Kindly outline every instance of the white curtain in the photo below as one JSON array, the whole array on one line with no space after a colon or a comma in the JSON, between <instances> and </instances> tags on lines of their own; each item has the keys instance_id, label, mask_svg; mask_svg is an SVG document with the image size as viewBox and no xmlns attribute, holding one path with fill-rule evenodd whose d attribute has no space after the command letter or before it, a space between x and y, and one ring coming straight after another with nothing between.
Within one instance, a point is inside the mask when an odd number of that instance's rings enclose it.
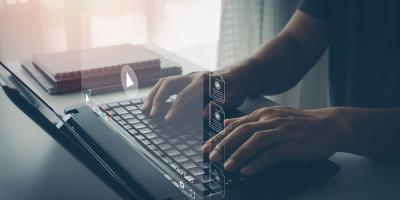
<instances>
[{"instance_id":1,"label":"white curtain","mask_svg":"<svg viewBox=\"0 0 400 200\"><path fill-rule=\"evenodd\" d=\"M34 54L100 46L123 43L131 43L136 44L150 42L154 43L166 49L187 54L200 60L205 60L209 57L203 57L203 52L210 52L209 49L199 48L210 43L217 43L219 32L220 0L0 0L0 59L13 61L30 58ZM216 58L216 45L214 45L214 54Z\"/></svg>"},{"instance_id":2,"label":"white curtain","mask_svg":"<svg viewBox=\"0 0 400 200\"><path fill-rule=\"evenodd\" d=\"M299 0L222 0L222 11L220 37L218 49L218 66L222 67L226 67L245 58L263 43L267 42L277 34L283 27L296 9ZM271 97L274 100L281 104L301 108L313 108L324 107L328 105L328 94L327 90L328 86L328 57L326 52L321 59L296 87L282 94Z\"/></svg>"}]
</instances>

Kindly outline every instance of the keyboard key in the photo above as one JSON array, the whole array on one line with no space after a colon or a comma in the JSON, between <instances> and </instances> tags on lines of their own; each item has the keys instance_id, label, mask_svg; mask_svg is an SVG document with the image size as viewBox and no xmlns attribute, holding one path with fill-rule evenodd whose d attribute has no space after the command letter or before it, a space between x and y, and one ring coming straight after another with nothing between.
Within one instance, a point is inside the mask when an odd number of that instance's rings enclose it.
<instances>
[{"instance_id":1,"label":"keyboard key","mask_svg":"<svg viewBox=\"0 0 400 200\"><path fill-rule=\"evenodd\" d=\"M122 107L118 107L113 109L116 113L120 115L126 114L129 112L127 111Z\"/></svg>"},{"instance_id":2,"label":"keyboard key","mask_svg":"<svg viewBox=\"0 0 400 200\"><path fill-rule=\"evenodd\" d=\"M119 116L114 116L113 119L118 121L123 119Z\"/></svg>"},{"instance_id":3,"label":"keyboard key","mask_svg":"<svg viewBox=\"0 0 400 200\"><path fill-rule=\"evenodd\" d=\"M202 152L202 145L200 144L201 145L197 145L193 148L197 151L200 152Z\"/></svg>"},{"instance_id":4,"label":"keyboard key","mask_svg":"<svg viewBox=\"0 0 400 200\"><path fill-rule=\"evenodd\" d=\"M161 157L165 155L164 154L163 152L159 150L155 150L154 153L159 156Z\"/></svg>"},{"instance_id":5,"label":"keyboard key","mask_svg":"<svg viewBox=\"0 0 400 200\"><path fill-rule=\"evenodd\" d=\"M172 148L173 147L169 144L165 143L160 145L159 144L159 148L164 151Z\"/></svg>"},{"instance_id":6,"label":"keyboard key","mask_svg":"<svg viewBox=\"0 0 400 200\"><path fill-rule=\"evenodd\" d=\"M172 161L170 158L166 157L163 157L161 158L165 163L170 164Z\"/></svg>"},{"instance_id":7,"label":"keyboard key","mask_svg":"<svg viewBox=\"0 0 400 200\"><path fill-rule=\"evenodd\" d=\"M132 113L130 114L137 115L143 113L139 110L134 110L130 111Z\"/></svg>"},{"instance_id":8,"label":"keyboard key","mask_svg":"<svg viewBox=\"0 0 400 200\"><path fill-rule=\"evenodd\" d=\"M137 118L141 120L146 118L146 116L142 114L138 114L140 115L136 115Z\"/></svg>"},{"instance_id":9,"label":"keyboard key","mask_svg":"<svg viewBox=\"0 0 400 200\"><path fill-rule=\"evenodd\" d=\"M192 157L193 161L196 162L203 162L203 156L200 155Z\"/></svg>"},{"instance_id":10,"label":"keyboard key","mask_svg":"<svg viewBox=\"0 0 400 200\"><path fill-rule=\"evenodd\" d=\"M167 155L172 156L170 157L175 156L180 154L180 152L174 149L166 151Z\"/></svg>"},{"instance_id":11,"label":"keyboard key","mask_svg":"<svg viewBox=\"0 0 400 200\"><path fill-rule=\"evenodd\" d=\"M192 146L198 143L198 141L193 139L189 140L186 142L191 146Z\"/></svg>"},{"instance_id":12,"label":"keyboard key","mask_svg":"<svg viewBox=\"0 0 400 200\"><path fill-rule=\"evenodd\" d=\"M197 154L197 152L191 149L189 149L182 152L187 156L192 156Z\"/></svg>"},{"instance_id":13,"label":"keyboard key","mask_svg":"<svg viewBox=\"0 0 400 200\"><path fill-rule=\"evenodd\" d=\"M112 108L113 107L119 107L120 106L119 103L111 103L107 104L107 106Z\"/></svg>"},{"instance_id":14,"label":"keyboard key","mask_svg":"<svg viewBox=\"0 0 400 200\"><path fill-rule=\"evenodd\" d=\"M147 124L151 123L151 119L146 119L142 120L143 123Z\"/></svg>"},{"instance_id":15,"label":"keyboard key","mask_svg":"<svg viewBox=\"0 0 400 200\"><path fill-rule=\"evenodd\" d=\"M136 110L137 109L136 106L130 105L132 106L126 106L125 109L129 111Z\"/></svg>"},{"instance_id":16,"label":"keyboard key","mask_svg":"<svg viewBox=\"0 0 400 200\"><path fill-rule=\"evenodd\" d=\"M135 135L137 139L142 140L143 140L145 139L146 138L141 135Z\"/></svg>"},{"instance_id":17,"label":"keyboard key","mask_svg":"<svg viewBox=\"0 0 400 200\"><path fill-rule=\"evenodd\" d=\"M133 124L133 127L136 129L141 129L147 127L143 124L141 123L135 123L137 124Z\"/></svg>"},{"instance_id":18,"label":"keyboard key","mask_svg":"<svg viewBox=\"0 0 400 200\"><path fill-rule=\"evenodd\" d=\"M180 155L173 157L174 160L179 163L183 162L188 160L188 158L184 156Z\"/></svg>"},{"instance_id":19,"label":"keyboard key","mask_svg":"<svg viewBox=\"0 0 400 200\"><path fill-rule=\"evenodd\" d=\"M131 102L129 101L124 101L119 103L121 104L119 105L126 106L131 104Z\"/></svg>"},{"instance_id":20,"label":"keyboard key","mask_svg":"<svg viewBox=\"0 0 400 200\"><path fill-rule=\"evenodd\" d=\"M132 126L131 126L127 124L127 125L122 126L125 127L123 128L127 130L132 129Z\"/></svg>"},{"instance_id":21,"label":"keyboard key","mask_svg":"<svg viewBox=\"0 0 400 200\"><path fill-rule=\"evenodd\" d=\"M205 174L204 170L201 168L196 168L189 170L194 176L198 176L203 175Z\"/></svg>"},{"instance_id":22,"label":"keyboard key","mask_svg":"<svg viewBox=\"0 0 400 200\"><path fill-rule=\"evenodd\" d=\"M132 119L127 120L128 123L131 124L135 124L140 122L140 121L134 118Z\"/></svg>"},{"instance_id":23,"label":"keyboard key","mask_svg":"<svg viewBox=\"0 0 400 200\"><path fill-rule=\"evenodd\" d=\"M128 130L131 135L134 135L138 133L135 129L132 129Z\"/></svg>"},{"instance_id":24,"label":"keyboard key","mask_svg":"<svg viewBox=\"0 0 400 200\"><path fill-rule=\"evenodd\" d=\"M131 103L136 104L144 102L140 99L133 99L135 100L131 100Z\"/></svg>"},{"instance_id":25,"label":"keyboard key","mask_svg":"<svg viewBox=\"0 0 400 200\"><path fill-rule=\"evenodd\" d=\"M202 184L203 182L203 184L211 182L212 180L209 174L207 175L199 176L197 177Z\"/></svg>"},{"instance_id":26,"label":"keyboard key","mask_svg":"<svg viewBox=\"0 0 400 200\"><path fill-rule=\"evenodd\" d=\"M188 181L192 183L194 183L195 179L195 178L189 175L186 175L184 178Z\"/></svg>"},{"instance_id":27,"label":"keyboard key","mask_svg":"<svg viewBox=\"0 0 400 200\"><path fill-rule=\"evenodd\" d=\"M152 140L155 145L158 145L165 142L165 140L161 138L156 138Z\"/></svg>"},{"instance_id":28,"label":"keyboard key","mask_svg":"<svg viewBox=\"0 0 400 200\"><path fill-rule=\"evenodd\" d=\"M149 145L148 147L153 151L157 149L158 148L154 145Z\"/></svg>"},{"instance_id":29,"label":"keyboard key","mask_svg":"<svg viewBox=\"0 0 400 200\"><path fill-rule=\"evenodd\" d=\"M189 146L185 144L180 144L176 145L176 149L177 148L180 150L187 149Z\"/></svg>"},{"instance_id":30,"label":"keyboard key","mask_svg":"<svg viewBox=\"0 0 400 200\"><path fill-rule=\"evenodd\" d=\"M151 130L147 128L142 128L144 129L139 129L139 132L143 134L151 133L152 131ZM154 133L154 135L155 135L155 134Z\"/></svg>"},{"instance_id":31,"label":"keyboard key","mask_svg":"<svg viewBox=\"0 0 400 200\"><path fill-rule=\"evenodd\" d=\"M142 140L142 142L146 145L150 145L152 143L148 140Z\"/></svg>"},{"instance_id":32,"label":"keyboard key","mask_svg":"<svg viewBox=\"0 0 400 200\"><path fill-rule=\"evenodd\" d=\"M159 135L165 139L171 138L173 135L169 133L164 133ZM154 130L158 130L160 129L156 129Z\"/></svg>"},{"instance_id":33,"label":"keyboard key","mask_svg":"<svg viewBox=\"0 0 400 200\"><path fill-rule=\"evenodd\" d=\"M171 144L174 144L179 143L180 140L176 138L172 138L168 140Z\"/></svg>"},{"instance_id":34,"label":"keyboard key","mask_svg":"<svg viewBox=\"0 0 400 200\"><path fill-rule=\"evenodd\" d=\"M126 121L122 120L118 121L118 123L122 126L127 125Z\"/></svg>"},{"instance_id":35,"label":"keyboard key","mask_svg":"<svg viewBox=\"0 0 400 200\"><path fill-rule=\"evenodd\" d=\"M158 126L154 124L148 124L148 127L152 129L156 128Z\"/></svg>"},{"instance_id":36,"label":"keyboard key","mask_svg":"<svg viewBox=\"0 0 400 200\"><path fill-rule=\"evenodd\" d=\"M134 116L133 115L128 113L129 114L125 114L121 115L122 118L126 120L134 118Z\"/></svg>"},{"instance_id":37,"label":"keyboard key","mask_svg":"<svg viewBox=\"0 0 400 200\"><path fill-rule=\"evenodd\" d=\"M182 134L184 135L180 135L179 138L183 140L185 140L189 139L190 135L188 134Z\"/></svg>"},{"instance_id":38,"label":"keyboard key","mask_svg":"<svg viewBox=\"0 0 400 200\"><path fill-rule=\"evenodd\" d=\"M194 163L190 162L186 162L182 164L183 168L187 169L188 170L196 167L196 165Z\"/></svg>"},{"instance_id":39,"label":"keyboard key","mask_svg":"<svg viewBox=\"0 0 400 200\"><path fill-rule=\"evenodd\" d=\"M152 133L144 135L149 139L152 139L158 137L156 134ZM141 130L142 130L142 129L141 128ZM139 131L140 131L140 130L139 129Z\"/></svg>"}]
</instances>

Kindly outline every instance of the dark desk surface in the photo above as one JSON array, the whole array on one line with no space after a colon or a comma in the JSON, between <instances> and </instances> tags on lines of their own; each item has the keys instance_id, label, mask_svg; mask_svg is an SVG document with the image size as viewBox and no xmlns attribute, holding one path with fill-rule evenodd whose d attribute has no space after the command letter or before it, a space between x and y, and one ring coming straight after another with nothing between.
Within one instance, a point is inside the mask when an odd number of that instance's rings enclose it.
<instances>
[{"instance_id":1,"label":"dark desk surface","mask_svg":"<svg viewBox=\"0 0 400 200\"><path fill-rule=\"evenodd\" d=\"M53 140L42 130L14 106L0 89L0 159L0 199L75 199L119 199L119 197L94 175ZM346 153L338 153L330 159L342 166L341 172L337 176L314 188L291 196L286 199L320 200L335 199L400 199L400 193L398 189L400 185L400 165L373 162L368 159ZM81 102L80 94L73 94L57 96L49 96L21 72L16 69L27 82L60 113L65 106ZM190 67L191 64L181 59L155 47L151 47L182 64L187 67L186 72L195 69Z\"/></svg>"}]
</instances>

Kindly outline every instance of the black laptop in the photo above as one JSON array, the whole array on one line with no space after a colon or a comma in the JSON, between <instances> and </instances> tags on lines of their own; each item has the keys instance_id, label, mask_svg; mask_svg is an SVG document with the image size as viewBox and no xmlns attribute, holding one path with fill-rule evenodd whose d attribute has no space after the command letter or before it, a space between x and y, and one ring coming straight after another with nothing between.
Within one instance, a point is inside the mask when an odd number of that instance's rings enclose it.
<instances>
[{"instance_id":1,"label":"black laptop","mask_svg":"<svg viewBox=\"0 0 400 200\"><path fill-rule=\"evenodd\" d=\"M211 162L202 154L201 147L209 134L209 128L202 129L201 133L189 128L178 129L156 121L148 117L141 109L143 103L143 99L127 99L102 104L84 103L66 109L64 114L57 113L1 62L0 75L0 82L4 91L14 103L18 107L95 174L124 199L155 199L160 200L187 199L276 199L311 187L319 184L338 173L339 166L328 160L324 160L308 163L300 164L278 163L258 174L250 177L243 176L239 173L227 173L220 164ZM227 117L242 115L237 111L226 113Z\"/></svg>"}]
</instances>

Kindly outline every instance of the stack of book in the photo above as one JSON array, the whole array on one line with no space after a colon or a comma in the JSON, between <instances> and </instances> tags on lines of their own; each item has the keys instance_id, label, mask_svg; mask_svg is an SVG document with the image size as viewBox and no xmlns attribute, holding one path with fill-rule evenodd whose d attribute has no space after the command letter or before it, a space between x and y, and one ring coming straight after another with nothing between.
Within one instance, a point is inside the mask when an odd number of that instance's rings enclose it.
<instances>
[{"instance_id":1,"label":"stack of book","mask_svg":"<svg viewBox=\"0 0 400 200\"><path fill-rule=\"evenodd\" d=\"M100 89L105 88L122 89L121 78L121 69L127 65L136 73L138 81L139 87L142 87L151 85L161 78L173 75L178 75L182 73L181 67L142 46L138 45L122 44L124 45L118 45L98 48L38 55L33 56L32 61L23 61L22 66L39 84L44 89L50 94L58 94L89 89Z\"/></svg>"}]
</instances>

